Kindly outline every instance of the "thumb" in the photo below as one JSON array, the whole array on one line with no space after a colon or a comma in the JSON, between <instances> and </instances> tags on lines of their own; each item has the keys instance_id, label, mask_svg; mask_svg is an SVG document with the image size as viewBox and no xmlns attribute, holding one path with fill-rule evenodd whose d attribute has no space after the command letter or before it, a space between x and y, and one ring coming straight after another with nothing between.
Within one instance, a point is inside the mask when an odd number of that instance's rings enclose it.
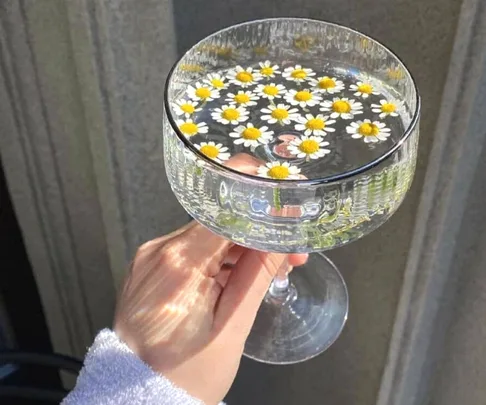
<instances>
[{"instance_id":1,"label":"thumb","mask_svg":"<svg viewBox=\"0 0 486 405\"><path fill-rule=\"evenodd\" d=\"M226 330L232 335L231 338L241 338L243 344L250 331L261 303L274 277L282 266L288 266L288 255L262 252L251 250L246 250L242 255L233 269L225 287L221 295L216 309L214 321L215 329L219 331Z\"/></svg>"}]
</instances>

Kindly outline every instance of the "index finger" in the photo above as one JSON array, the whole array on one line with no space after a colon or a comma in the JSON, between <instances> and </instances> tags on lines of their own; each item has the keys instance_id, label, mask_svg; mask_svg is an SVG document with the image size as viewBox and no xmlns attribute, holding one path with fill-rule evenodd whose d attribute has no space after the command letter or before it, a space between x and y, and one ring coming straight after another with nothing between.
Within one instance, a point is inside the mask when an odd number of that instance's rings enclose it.
<instances>
[{"instance_id":1,"label":"index finger","mask_svg":"<svg viewBox=\"0 0 486 405\"><path fill-rule=\"evenodd\" d=\"M194 260L198 262L198 267L202 269L205 274L213 278L220 270L224 260L229 250L235 243L214 233L198 223L184 232L176 236L172 242L172 246L177 246L177 251L182 255L187 253Z\"/></svg>"}]
</instances>

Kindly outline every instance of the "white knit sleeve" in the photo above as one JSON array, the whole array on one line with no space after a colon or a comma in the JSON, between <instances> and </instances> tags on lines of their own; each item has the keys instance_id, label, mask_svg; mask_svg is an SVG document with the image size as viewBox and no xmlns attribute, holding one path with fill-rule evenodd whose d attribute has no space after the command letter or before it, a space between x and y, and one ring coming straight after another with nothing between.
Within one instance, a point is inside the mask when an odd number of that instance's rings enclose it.
<instances>
[{"instance_id":1,"label":"white knit sleeve","mask_svg":"<svg viewBox=\"0 0 486 405\"><path fill-rule=\"evenodd\" d=\"M187 392L173 385L170 381L154 371L134 354L117 336L113 331L105 329L98 334L86 357L85 362L74 389L64 400L61 405L137 405L141 404L148 405L204 405L203 402L190 396Z\"/></svg>"}]
</instances>

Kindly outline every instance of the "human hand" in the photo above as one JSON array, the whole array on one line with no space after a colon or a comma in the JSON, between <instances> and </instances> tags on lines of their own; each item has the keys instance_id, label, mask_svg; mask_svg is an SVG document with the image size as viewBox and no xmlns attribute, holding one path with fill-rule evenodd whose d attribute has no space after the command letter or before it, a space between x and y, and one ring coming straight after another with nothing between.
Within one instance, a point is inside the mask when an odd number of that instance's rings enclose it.
<instances>
[{"instance_id":1,"label":"human hand","mask_svg":"<svg viewBox=\"0 0 486 405\"><path fill-rule=\"evenodd\" d=\"M139 248L117 306L114 329L120 338L143 360L155 370L192 395L210 405L216 404L224 398L235 377L246 340L261 302L274 276L280 268L301 265L306 261L306 255L288 255L259 252L240 247L212 233L200 225L193 222L171 234L146 243Z\"/></svg>"},{"instance_id":2,"label":"human hand","mask_svg":"<svg viewBox=\"0 0 486 405\"><path fill-rule=\"evenodd\" d=\"M146 243L139 248L119 299L113 329L141 359L194 397L212 405L222 400L229 389L235 377L243 351L245 341L250 331L260 304L273 278L278 271L287 270L292 266L302 265L307 260L307 255L289 255L265 253L246 249L216 235L198 224L193 222L168 235ZM245 156L237 155L231 163L250 173L258 163Z\"/></svg>"}]
</instances>

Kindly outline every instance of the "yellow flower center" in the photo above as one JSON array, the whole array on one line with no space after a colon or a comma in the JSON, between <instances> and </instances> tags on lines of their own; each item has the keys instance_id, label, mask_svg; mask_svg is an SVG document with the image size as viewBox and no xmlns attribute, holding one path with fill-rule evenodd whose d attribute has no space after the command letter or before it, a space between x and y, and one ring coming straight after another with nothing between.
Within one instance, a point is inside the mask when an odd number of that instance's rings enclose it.
<instances>
[{"instance_id":1,"label":"yellow flower center","mask_svg":"<svg viewBox=\"0 0 486 405\"><path fill-rule=\"evenodd\" d=\"M244 94L239 94L235 95L234 100L235 101L239 104L242 104L247 103L250 101L250 97L246 94L242 93Z\"/></svg>"},{"instance_id":2,"label":"yellow flower center","mask_svg":"<svg viewBox=\"0 0 486 405\"><path fill-rule=\"evenodd\" d=\"M212 86L219 89L224 87L224 82L222 80L218 79L212 79L211 82Z\"/></svg>"},{"instance_id":3,"label":"yellow flower center","mask_svg":"<svg viewBox=\"0 0 486 405\"><path fill-rule=\"evenodd\" d=\"M261 137L261 132L259 129L252 127L250 128L246 128L242 133L242 137L247 140L256 140Z\"/></svg>"},{"instance_id":4,"label":"yellow flower center","mask_svg":"<svg viewBox=\"0 0 486 405\"><path fill-rule=\"evenodd\" d=\"M307 129L316 130L321 130L325 128L325 123L322 119L316 118L314 118L309 120L305 123Z\"/></svg>"},{"instance_id":5,"label":"yellow flower center","mask_svg":"<svg viewBox=\"0 0 486 405\"><path fill-rule=\"evenodd\" d=\"M204 68L198 65L192 64L185 64L181 65L180 69L184 71L195 72L200 72L204 71Z\"/></svg>"},{"instance_id":6,"label":"yellow flower center","mask_svg":"<svg viewBox=\"0 0 486 405\"><path fill-rule=\"evenodd\" d=\"M267 47L258 46L253 49L253 50L255 54L260 55L266 55L264 54L268 53Z\"/></svg>"},{"instance_id":7,"label":"yellow flower center","mask_svg":"<svg viewBox=\"0 0 486 405\"><path fill-rule=\"evenodd\" d=\"M295 79L304 79L307 77L307 73L302 69L296 69L292 71L291 76Z\"/></svg>"},{"instance_id":8,"label":"yellow flower center","mask_svg":"<svg viewBox=\"0 0 486 405\"><path fill-rule=\"evenodd\" d=\"M317 152L319 149L319 143L314 140L305 140L299 145L299 149L303 152L307 154L311 154Z\"/></svg>"},{"instance_id":9,"label":"yellow flower center","mask_svg":"<svg viewBox=\"0 0 486 405\"><path fill-rule=\"evenodd\" d=\"M236 78L237 80L244 83L248 83L253 81L253 76L251 73L244 71L237 73Z\"/></svg>"},{"instance_id":10,"label":"yellow flower center","mask_svg":"<svg viewBox=\"0 0 486 405\"><path fill-rule=\"evenodd\" d=\"M233 108L228 108L222 112L222 117L227 120L230 121L237 120L240 116L240 114L238 110Z\"/></svg>"},{"instance_id":11,"label":"yellow flower center","mask_svg":"<svg viewBox=\"0 0 486 405\"><path fill-rule=\"evenodd\" d=\"M358 86L358 91L365 94L370 94L373 92L373 88L370 84L364 83Z\"/></svg>"},{"instance_id":12,"label":"yellow flower center","mask_svg":"<svg viewBox=\"0 0 486 405\"><path fill-rule=\"evenodd\" d=\"M265 76L269 76L273 75L274 71L272 67L263 67L260 71L261 74Z\"/></svg>"},{"instance_id":13,"label":"yellow flower center","mask_svg":"<svg viewBox=\"0 0 486 405\"><path fill-rule=\"evenodd\" d=\"M312 94L308 91L300 91L296 93L294 97L295 99L296 100L300 102L304 102L308 101L312 99Z\"/></svg>"},{"instance_id":14,"label":"yellow flower center","mask_svg":"<svg viewBox=\"0 0 486 405\"><path fill-rule=\"evenodd\" d=\"M333 111L341 114L342 113L349 113L351 110L351 106L347 101L339 100L335 102L334 102L332 106Z\"/></svg>"},{"instance_id":15,"label":"yellow flower center","mask_svg":"<svg viewBox=\"0 0 486 405\"><path fill-rule=\"evenodd\" d=\"M275 86L265 86L263 90L264 93L270 96L274 96L278 95L279 91L277 87Z\"/></svg>"},{"instance_id":16,"label":"yellow flower center","mask_svg":"<svg viewBox=\"0 0 486 405\"><path fill-rule=\"evenodd\" d=\"M193 105L189 104L182 104L180 107L183 112L189 114L190 114L194 113L195 109L195 107Z\"/></svg>"},{"instance_id":17,"label":"yellow flower center","mask_svg":"<svg viewBox=\"0 0 486 405\"><path fill-rule=\"evenodd\" d=\"M216 47L216 50L215 50L218 55L229 58L232 54L233 53L233 49L230 47Z\"/></svg>"},{"instance_id":18,"label":"yellow flower center","mask_svg":"<svg viewBox=\"0 0 486 405\"><path fill-rule=\"evenodd\" d=\"M289 169L285 166L281 166L280 164L279 166L275 166L268 170L268 176L275 179L286 179L289 175L290 174Z\"/></svg>"},{"instance_id":19,"label":"yellow flower center","mask_svg":"<svg viewBox=\"0 0 486 405\"><path fill-rule=\"evenodd\" d=\"M219 154L219 149L215 146L209 145L205 145L200 148L200 152L206 156L212 159L216 158Z\"/></svg>"},{"instance_id":20,"label":"yellow flower center","mask_svg":"<svg viewBox=\"0 0 486 405\"><path fill-rule=\"evenodd\" d=\"M319 81L318 86L320 88L326 90L336 87L336 84L334 80L328 77L324 77Z\"/></svg>"},{"instance_id":21,"label":"yellow flower center","mask_svg":"<svg viewBox=\"0 0 486 405\"><path fill-rule=\"evenodd\" d=\"M198 128L196 124L188 122L184 122L180 127L180 129L184 134L192 136L193 135L197 134L198 130Z\"/></svg>"},{"instance_id":22,"label":"yellow flower center","mask_svg":"<svg viewBox=\"0 0 486 405\"><path fill-rule=\"evenodd\" d=\"M277 108L273 110L271 114L272 117L278 120L282 120L288 118L289 114L287 110L278 108Z\"/></svg>"},{"instance_id":23,"label":"yellow flower center","mask_svg":"<svg viewBox=\"0 0 486 405\"><path fill-rule=\"evenodd\" d=\"M203 87L201 87L196 90L195 94L198 98L205 99L210 97L211 93L210 89Z\"/></svg>"},{"instance_id":24,"label":"yellow flower center","mask_svg":"<svg viewBox=\"0 0 486 405\"><path fill-rule=\"evenodd\" d=\"M378 126L372 123L363 123L358 127L358 132L363 136L374 136L378 135L379 131L379 130Z\"/></svg>"},{"instance_id":25,"label":"yellow flower center","mask_svg":"<svg viewBox=\"0 0 486 405\"><path fill-rule=\"evenodd\" d=\"M401 69L397 68L395 69L388 69L387 74L389 78L397 80L403 79L405 75L403 71Z\"/></svg>"},{"instance_id":26,"label":"yellow flower center","mask_svg":"<svg viewBox=\"0 0 486 405\"><path fill-rule=\"evenodd\" d=\"M386 103L381 106L381 108L382 112L387 113L391 113L395 112L396 108L396 106L392 103Z\"/></svg>"}]
</instances>

